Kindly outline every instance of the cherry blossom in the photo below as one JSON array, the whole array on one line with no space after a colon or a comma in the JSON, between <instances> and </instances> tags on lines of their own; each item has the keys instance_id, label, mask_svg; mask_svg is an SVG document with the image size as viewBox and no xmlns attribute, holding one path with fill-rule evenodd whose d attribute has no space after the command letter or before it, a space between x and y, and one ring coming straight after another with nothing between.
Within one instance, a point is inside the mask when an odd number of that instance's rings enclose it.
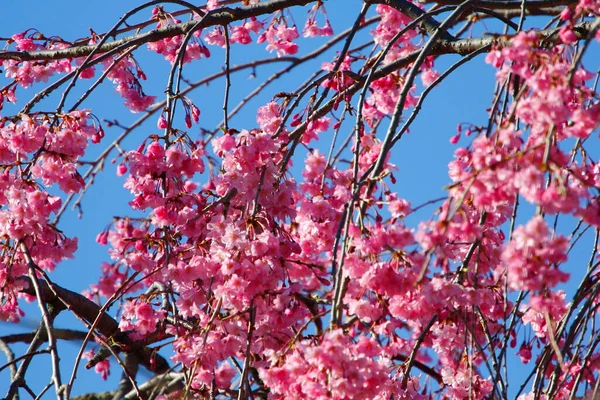
<instances>
[{"instance_id":1,"label":"cherry blossom","mask_svg":"<svg viewBox=\"0 0 600 400\"><path fill-rule=\"evenodd\" d=\"M37 301L48 332L54 332L54 312L73 312L91 333L80 353L105 381L116 366L113 355L134 354L138 363L162 379L184 379L156 389L157 398L398 399L574 398L597 382L600 360L597 345L598 242L592 233L600 227L600 164L591 143L597 143L600 111L589 47L596 45L599 4L587 0L549 8L527 3L480 6L380 1L333 39L335 2L304 1L305 9L280 2L251 0L238 3L208 1L191 10L178 3L147 8L144 22L123 21L107 36L94 33L72 42L30 30L11 36L0 55L7 84L0 88L0 107L19 103L41 85L41 94L0 119L0 319L17 323L24 315L21 300ZM75 257L79 241L62 222L72 205L87 214L86 195L101 173L110 173L126 191L125 209L91 235L107 254L96 262L100 277L80 294L63 289L52 273L64 260ZM478 121L454 121L452 132L430 132L413 124L434 86L470 57L485 52L487 75L497 86ZM421 199L421 170L402 159L416 138L427 154L427 146L450 147L442 197ZM105 77L124 102L110 105L140 114L128 122L78 107ZM149 50L170 72L165 97L149 95L154 72L140 52ZM534 11L557 27L512 30L518 17ZM506 380L503 369L512 363L536 372L521 385ZM244 72L251 78L267 77L245 98L232 83ZM508 29L477 37L489 19L501 15ZM295 67L312 61L317 71L306 83L296 82ZM70 110L74 84L90 87ZM225 81L225 98L216 100L211 87ZM592 249L588 264L578 261L583 245ZM46 334L52 359L59 360L52 337ZM442 61L446 53L462 57L457 65ZM229 58L241 49L258 59ZM39 100L59 96L56 109ZM63 98L54 87L67 83ZM537 26L538 20L528 18L524 27ZM91 80L97 69L104 71L95 83ZM282 62L284 69L264 73ZM92 259L77 268L93 268ZM142 379L128 370L126 379ZM290 72L290 82L276 79ZM424 156L423 165L438 165Z\"/></svg>"}]
</instances>

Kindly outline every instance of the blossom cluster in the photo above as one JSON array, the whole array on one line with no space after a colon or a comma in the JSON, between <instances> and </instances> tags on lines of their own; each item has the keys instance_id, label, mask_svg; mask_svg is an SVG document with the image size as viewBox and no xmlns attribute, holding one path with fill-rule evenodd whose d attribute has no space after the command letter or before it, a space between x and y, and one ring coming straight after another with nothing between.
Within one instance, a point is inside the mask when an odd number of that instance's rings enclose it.
<instances>
[{"instance_id":1,"label":"blossom cluster","mask_svg":"<svg viewBox=\"0 0 600 400\"><path fill-rule=\"evenodd\" d=\"M146 95L143 91L139 80L145 80L146 76L132 57L126 57L120 60L116 59L111 63L107 62L109 70L107 75L108 79L115 83L115 91L125 99L125 106L134 113L140 112L146 109L155 101L156 97Z\"/></svg>"},{"instance_id":2,"label":"blossom cluster","mask_svg":"<svg viewBox=\"0 0 600 400\"><path fill-rule=\"evenodd\" d=\"M68 194L80 192L85 187L85 182L77 170L77 160L84 154L89 142L103 135L102 128L94 122L89 111L81 110L58 116L48 115L21 115L3 122L0 128L0 161L3 167L0 173L0 242L3 248L14 249L10 252L3 252L0 258L0 280L3 290L3 299L0 305L0 315L2 319L17 320L21 314L15 299L22 286L15 278L28 274L28 256L39 268L51 272L62 259L72 258L77 246L77 238L67 238L51 221L51 217L60 210L62 202L59 196L49 194L45 188L57 184L61 192Z\"/></svg>"},{"instance_id":3,"label":"blossom cluster","mask_svg":"<svg viewBox=\"0 0 600 400\"><path fill-rule=\"evenodd\" d=\"M110 260L101 264L101 277L85 294L92 300L120 295L119 330L136 343L169 337L173 362L186 371L187 391L201 398L215 393L242 398L245 390L257 390L270 399L429 399L435 390L446 399L491 398L501 389L490 361L511 351L526 364L537 357L546 363L540 374L560 383L556 398L568 398L580 371L595 371L582 376L590 383L600 364L598 354L585 360L561 350L567 340L561 321L591 296L584 286L572 305L561 285L573 275L566 267L574 239L560 234L549 219L572 215L591 227L600 228L600 166L583 151L583 143L592 139L600 123L600 102L590 85L591 73L573 61L569 45L578 39L573 26L585 13L599 13L597 6L586 0L562 13L557 45L550 46L536 31L523 31L492 49L485 60L495 69L498 86L508 89L501 121L491 109L488 127L474 127L462 138L462 129L450 142L458 146L448 167L451 183L431 218L421 218L424 212L395 181L396 166L377 127L396 112L416 107L419 89L432 84L438 76L432 55L419 67L422 85L412 82L410 63L368 84L361 119L338 155L323 153L322 140L346 128L340 116L354 113L348 88L365 77L364 57L349 53L320 65L328 75L313 88L336 99L331 114L314 117L313 98L295 115L285 94L257 108L255 125L239 130L228 127L197 139L192 134L193 123L200 123L200 105L179 93L173 107L183 107L185 128L177 129L173 108L160 110L156 127L134 150L119 150L117 172L131 196L129 207L138 217L116 217L95 239L108 249ZM0 319L17 321L22 314L17 300L32 264L47 272L74 254L78 241L64 235L50 219L61 212L62 200L48 191L54 184L65 196L81 192L87 184L77 170L89 142L100 143L105 134L88 110L65 113L30 113L2 119L0 130ZM322 1L310 9L302 33L286 11L265 19L255 17L193 33L184 48L184 34L150 42L147 47L174 65L180 55L184 64L211 55L207 45L261 44L281 58L299 53L300 37L330 36L333 32ZM377 48L386 51L379 66L387 66L422 48L422 28L405 29L413 20L389 5L375 7L379 19L371 34ZM132 55L120 53L104 62L105 73L132 112L146 111L157 98L145 94L140 86L146 75ZM83 61L66 59L57 61L3 62L7 77L14 81L2 95L12 102L16 85L26 88L57 73L70 72ZM13 37L16 49L26 51L61 48L66 43L38 40L24 33ZM151 17L159 30L182 22L156 6ZM109 373L109 361L104 360L94 366L105 380ZM516 215L520 200L530 203L531 215ZM298 167L290 158L297 147L304 158ZM220 7L217 1L207 2L209 11ZM87 66L84 77L94 74Z\"/></svg>"},{"instance_id":4,"label":"blossom cluster","mask_svg":"<svg viewBox=\"0 0 600 400\"><path fill-rule=\"evenodd\" d=\"M2 109L4 101L16 102L15 89L16 85L27 88L38 82L48 82L49 78L57 74L73 72L80 69L80 79L91 79L95 73L94 66L83 66L84 58L60 58L56 60L17 61L9 59L3 61L5 76L13 81L0 92L0 109ZM107 77L116 84L116 90L125 100L125 105L133 112L139 112L148 108L154 101L156 97L145 95L139 82L146 79L144 72L130 55L117 55L104 61ZM41 33L25 31L10 37L16 51L37 51L41 50L50 51L70 48L70 44L59 39L46 39ZM89 41L89 45L93 46L98 42L95 33Z\"/></svg>"},{"instance_id":5,"label":"blossom cluster","mask_svg":"<svg viewBox=\"0 0 600 400\"><path fill-rule=\"evenodd\" d=\"M353 343L349 337L339 330L328 332L318 347L305 343L298 343L293 351L286 358L286 362L281 366L267 369L261 374L265 382L272 390L275 399L303 399L307 398L322 399L332 398L341 399L371 399L388 397L392 387L392 382L388 373L389 361L382 357L383 350L375 340L363 336L357 343Z\"/></svg>"},{"instance_id":6,"label":"blossom cluster","mask_svg":"<svg viewBox=\"0 0 600 400\"><path fill-rule=\"evenodd\" d=\"M183 44L184 35L171 36L148 44L148 49L164 56L171 64L175 63L179 51ZM199 59L203 56L207 58L210 57L210 50L202 43L198 39L202 31L195 31L191 40L186 46L183 56L183 63L188 63L195 59ZM157 20L156 28L158 29L166 27L173 24L181 23L182 22L170 14L165 12L162 7L158 6L152 10L153 19Z\"/></svg>"},{"instance_id":7,"label":"blossom cluster","mask_svg":"<svg viewBox=\"0 0 600 400\"><path fill-rule=\"evenodd\" d=\"M66 73L72 70L71 60L67 59L57 59L59 60L41 61L29 61L19 62L15 60L7 60L3 61L4 72L6 77L15 81L21 87L26 88L37 82L47 82L50 77L58 73ZM56 50L68 47L65 43L49 41L44 45L36 40L37 33L30 34L27 31L11 36L15 50L20 51L51 50Z\"/></svg>"}]
</instances>

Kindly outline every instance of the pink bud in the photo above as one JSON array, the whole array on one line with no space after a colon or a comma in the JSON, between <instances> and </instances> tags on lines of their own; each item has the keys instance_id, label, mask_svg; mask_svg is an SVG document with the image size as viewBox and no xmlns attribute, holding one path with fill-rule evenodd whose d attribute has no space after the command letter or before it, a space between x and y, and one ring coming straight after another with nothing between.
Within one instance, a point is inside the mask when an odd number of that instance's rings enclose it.
<instances>
[{"instance_id":1,"label":"pink bud","mask_svg":"<svg viewBox=\"0 0 600 400\"><path fill-rule=\"evenodd\" d=\"M6 100L11 103L16 103L17 100L15 94L15 88L10 88L6 94Z\"/></svg>"},{"instance_id":2,"label":"pink bud","mask_svg":"<svg viewBox=\"0 0 600 400\"><path fill-rule=\"evenodd\" d=\"M108 232L104 231L106 232L102 232L96 236L96 242L102 245L106 245L107 244Z\"/></svg>"},{"instance_id":3,"label":"pink bud","mask_svg":"<svg viewBox=\"0 0 600 400\"><path fill-rule=\"evenodd\" d=\"M146 150L146 153L149 158L155 160L162 160L162 157L163 159L165 153L163 148L159 143L155 141L148 146Z\"/></svg>"},{"instance_id":4,"label":"pink bud","mask_svg":"<svg viewBox=\"0 0 600 400\"><path fill-rule=\"evenodd\" d=\"M157 127L160 129L166 129L167 127L167 122L163 115L160 115L160 116L157 123Z\"/></svg>"},{"instance_id":5,"label":"pink bud","mask_svg":"<svg viewBox=\"0 0 600 400\"><path fill-rule=\"evenodd\" d=\"M195 122L197 123L199 120L200 112L199 108L194 105L192 105L191 108L191 114L194 121Z\"/></svg>"},{"instance_id":6,"label":"pink bud","mask_svg":"<svg viewBox=\"0 0 600 400\"><path fill-rule=\"evenodd\" d=\"M117 174L118 176L122 176L127 172L127 168L126 165L122 164L120 164L117 168Z\"/></svg>"},{"instance_id":7,"label":"pink bud","mask_svg":"<svg viewBox=\"0 0 600 400\"><path fill-rule=\"evenodd\" d=\"M571 12L570 8L567 7L562 11L560 15L560 19L564 21L570 20L572 16L572 12Z\"/></svg>"},{"instance_id":8,"label":"pink bud","mask_svg":"<svg viewBox=\"0 0 600 400\"><path fill-rule=\"evenodd\" d=\"M300 116L297 114L295 114L291 123L290 124L291 127L295 127L301 124L302 121Z\"/></svg>"}]
</instances>

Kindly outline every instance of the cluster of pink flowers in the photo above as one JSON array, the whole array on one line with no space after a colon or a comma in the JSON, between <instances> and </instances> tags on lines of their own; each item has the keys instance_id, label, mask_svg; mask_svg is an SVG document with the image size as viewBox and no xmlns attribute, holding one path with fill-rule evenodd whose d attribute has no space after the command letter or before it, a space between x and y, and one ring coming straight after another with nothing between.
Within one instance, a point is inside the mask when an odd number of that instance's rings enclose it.
<instances>
[{"instance_id":1,"label":"cluster of pink flowers","mask_svg":"<svg viewBox=\"0 0 600 400\"><path fill-rule=\"evenodd\" d=\"M159 142L154 141L145 148L143 146L138 150L128 152L126 156L127 165L130 173L126 180L125 187L136 196L129 204L135 209L143 210L149 207L154 208L165 205L168 201L170 196L175 196L184 191L194 190L196 186L191 182L182 182L180 178L184 175L191 178L197 172L202 173L205 167L202 158L204 151L203 146L195 146L191 150L175 145L165 150ZM155 185L160 182L160 178L162 174L174 182L164 192Z\"/></svg>"},{"instance_id":2,"label":"cluster of pink flowers","mask_svg":"<svg viewBox=\"0 0 600 400\"><path fill-rule=\"evenodd\" d=\"M72 67L70 59L63 59L44 61L28 61L20 62L13 60L3 60L3 67L6 77L10 79L14 79L21 87L26 88L37 82L47 82L50 77L58 73L66 73L71 71ZM44 44L39 43L38 32L32 32L26 31L21 33L13 35L11 38L17 51L54 50L62 49L68 47L66 43L48 41Z\"/></svg>"},{"instance_id":3,"label":"cluster of pink flowers","mask_svg":"<svg viewBox=\"0 0 600 400\"><path fill-rule=\"evenodd\" d=\"M503 250L501 257L508 274L507 279L509 287L515 290L527 290L536 292L553 287L559 283L568 281L569 274L561 271L556 267L567 260L566 253L569 243L565 237L561 236L550 238L548 228L541 215L530 220L527 225L516 228L510 241Z\"/></svg>"},{"instance_id":4,"label":"cluster of pink flowers","mask_svg":"<svg viewBox=\"0 0 600 400\"><path fill-rule=\"evenodd\" d=\"M381 4L377 6L376 10L381 19L377 26L371 33L376 44L382 48L386 47L403 27L407 25L412 21L411 18L403 14L394 8L389 6ZM418 47L411 42L417 35L417 30L409 30L404 33L392 47L385 60L387 62L393 61L407 54Z\"/></svg>"},{"instance_id":5,"label":"cluster of pink flowers","mask_svg":"<svg viewBox=\"0 0 600 400\"><path fill-rule=\"evenodd\" d=\"M259 34L263 28L264 24L256 19L254 16L239 26L235 26L231 27L230 39L231 43L250 44L252 40L250 33Z\"/></svg>"},{"instance_id":6,"label":"cluster of pink flowers","mask_svg":"<svg viewBox=\"0 0 600 400\"><path fill-rule=\"evenodd\" d=\"M270 388L274 399L303 399L307 398L318 399L380 399L389 398L392 393L393 382L390 378L389 372L390 362L383 356L383 348L373 339L362 336L356 344L340 330L335 330L326 334L320 343L316 346L309 343L297 343L294 350L286 356L284 364L261 371L261 377Z\"/></svg>"},{"instance_id":7,"label":"cluster of pink flowers","mask_svg":"<svg viewBox=\"0 0 600 400\"><path fill-rule=\"evenodd\" d=\"M52 271L59 262L66 258L72 258L77 246L77 239L70 239L51 225L49 220L52 213L56 213L62 204L59 197L49 195L44 191L38 189L34 181L25 181L8 172L4 172L0 177L0 243L4 248L9 248L19 243L24 243L36 264L45 270ZM0 316L3 320L18 321L22 313L19 308L16 299L23 284L14 279L19 276L28 274L28 265L25 255L20 251L15 250L15 254L3 254L0 260L0 283L2 287L3 300L0 304Z\"/></svg>"},{"instance_id":8,"label":"cluster of pink flowers","mask_svg":"<svg viewBox=\"0 0 600 400\"><path fill-rule=\"evenodd\" d=\"M419 34L417 29L407 29L390 47L390 41L413 20L392 7L379 4L376 10L381 19L375 29L371 31L374 41L382 48L389 46L389 50L382 61L384 65L405 57L419 48L420 44L417 40ZM367 121L372 124L384 117L393 114L400 93L404 90L405 80L405 74L401 72L390 74L373 82L371 86L372 91L366 101L364 115ZM433 57L428 57L425 63L420 66L421 78L424 86L428 86L440 75L434 70ZM415 95L416 88L413 84L409 91L404 105L404 109L413 108L419 98Z\"/></svg>"},{"instance_id":9,"label":"cluster of pink flowers","mask_svg":"<svg viewBox=\"0 0 600 400\"><path fill-rule=\"evenodd\" d=\"M77 239L68 238L51 223L50 219L61 207L61 197L51 195L44 189L56 183L64 194L80 192L86 184L77 170L77 160L83 155L88 144L95 136L100 135L101 128L95 124L89 111L83 110L58 116L46 115L21 115L10 120L4 120L0 129L0 161L4 165L0 177L0 244L7 249L21 242L26 246L34 262L42 269L52 271L61 260L72 257L77 247ZM3 300L0 306L0 315L3 319L16 320L21 314L17 306L16 298L21 286L14 278L29 273L26 258L21 249L12 255L5 253L0 258L0 280L3 290Z\"/></svg>"},{"instance_id":10,"label":"cluster of pink flowers","mask_svg":"<svg viewBox=\"0 0 600 400\"><path fill-rule=\"evenodd\" d=\"M550 335L556 336L556 324L553 326L548 326L549 316L553 319L549 321L560 321L567 312L569 305L565 302L566 293L561 290L556 291L547 291L541 294L534 295L530 300L528 306L524 311L522 320L524 324L530 325L535 335L545 340L550 340Z\"/></svg>"},{"instance_id":11,"label":"cluster of pink flowers","mask_svg":"<svg viewBox=\"0 0 600 400\"><path fill-rule=\"evenodd\" d=\"M569 23L560 32L561 44L549 49L535 32L519 32L509 44L491 51L486 60L497 70L497 80L515 95L505 121L472 131L469 144L457 149L449 167L449 195L429 220L422 221L413 229L408 223L418 209L395 190L394 165L375 129L381 120L394 113L401 93L410 86L403 108L415 107L418 85L406 80L407 67L371 82L362 117L370 125L354 134L346 149L348 163L325 157L320 146L308 147L342 126L335 114L309 120L310 108L297 112L285 126L287 102L270 101L257 110L256 128L220 132L210 141L196 141L174 128L165 109L155 124L165 135L152 134L135 150L121 152L117 172L133 199L128 203L140 218L118 217L95 239L108 247L111 261L101 264L102 278L85 293L91 300L114 295L134 272L140 276L125 294L118 327L136 341L156 334L172 336L173 360L188 370L189 388L200 396L211 390L231 391L242 361L253 368L248 387L262 385L271 399L428 399L431 392L415 368L436 381L441 395L449 399L493 397L497 382L484 372L488 355L507 344L497 338L505 337L511 347L517 347L517 331L524 326L531 332L514 353L526 364L536 356L535 346L558 341L557 322L570 311L565 294L556 287L570 278L564 269L570 242L549 227L544 215L569 214L600 228L600 165L566 153L564 143L588 140L600 124L600 104L587 84L592 75L580 66L574 71L565 46L577 39L571 25L585 12L600 12L585 1L560 17ZM60 115L32 114L3 119L0 128L0 246L11 250L0 255L0 319L19 320L18 298L22 283L16 277L28 274L27 251L39 267L50 272L61 260L73 256L78 241L67 237L48 220L61 209L61 197L50 195L45 189L56 184L63 194L80 193L86 184L76 168L90 141L97 144L105 135L87 110ZM235 26L216 27L207 33L197 32L185 49L184 63L211 55L201 39L211 45L226 46L225 28L232 44L264 43L280 57L298 53L298 28L284 13L267 22L252 17ZM134 58L128 56L105 63L107 75L131 112L145 111L156 98L145 95L139 82L146 77ZM5 63L6 75L24 88L72 68L70 60L53 62ZM340 104L351 99L342 93L356 81L350 71L362 60L348 53L334 72L335 62L322 63L322 69L333 73L316 90L330 89ZM380 20L371 35L382 49L412 20L390 6L377 5ZM419 48L419 31L409 29L390 48L382 64L394 62ZM305 124L297 143L306 153L298 181L289 174L290 130ZM559 355L552 355L548 371L555 369L567 387L574 384L569 375L590 367L593 361L576 360L561 366ZM505 229L519 195L535 207L535 215L509 233ZM322 1L310 10L303 32L304 37L332 35L328 19L319 27L317 13L325 13ZM147 47L173 63L182 47L183 35L152 42ZM200 121L200 109L189 99L179 95L187 129ZM63 44L38 45L30 34L12 37L18 50L49 49ZM152 13L158 28L181 22L158 6ZM438 75L430 58L419 68L423 85L430 85ZM95 366L105 380L110 372L107 359ZM509 300L513 291L528 292L518 305ZM380 158L384 161L377 177L369 174ZM322 326L337 312L343 324L332 320L330 330ZM506 319L514 315L517 322L509 327ZM457 145L461 132L450 140ZM144 289L162 287L159 293ZM210 0L209 10L219 5Z\"/></svg>"},{"instance_id":12,"label":"cluster of pink flowers","mask_svg":"<svg viewBox=\"0 0 600 400\"><path fill-rule=\"evenodd\" d=\"M145 80L146 76L137 63L130 55L117 61L118 56L114 61L109 61L105 62L105 66L110 69L106 77L116 85L115 89L125 100L125 106L132 112L137 113L146 110L155 101L156 97L146 95L143 91L139 80Z\"/></svg>"},{"instance_id":13,"label":"cluster of pink flowers","mask_svg":"<svg viewBox=\"0 0 600 400\"><path fill-rule=\"evenodd\" d=\"M67 73L73 71L72 60L68 58L63 58L55 60L44 60L22 61L7 59L2 61L2 68L6 77L12 80L12 83L3 87L0 91L0 110L2 110L5 101L16 103L16 87L20 86L26 89L36 83L43 82L48 82L49 78L56 74L63 73ZM59 50L69 47L68 43L62 41L58 38L54 40L45 38L40 32L31 29L24 32L13 35L9 41L14 47L15 51Z\"/></svg>"},{"instance_id":14,"label":"cluster of pink flowers","mask_svg":"<svg viewBox=\"0 0 600 400\"><path fill-rule=\"evenodd\" d=\"M538 34L533 31L520 33L512 40L512 46L490 52L486 59L491 64L498 68L497 79L504 82L510 72L519 79L513 78L513 89L523 91L515 114L532 127L530 141L534 144L543 141L553 126L559 141L569 137L585 139L598 124L598 117L600 113L600 108L595 102L590 106L584 106L591 95L590 90L584 83L595 76L581 67L575 70L570 78L571 63L561 56L562 48L558 47L552 51L542 48Z\"/></svg>"},{"instance_id":15,"label":"cluster of pink flowers","mask_svg":"<svg viewBox=\"0 0 600 400\"><path fill-rule=\"evenodd\" d=\"M275 134L280 127L282 123L283 119L281 115L281 111L279 106L276 102L272 101L267 104L259 108L257 114L257 122L262 130L266 133L271 135ZM221 154L219 150L215 149L217 154Z\"/></svg>"},{"instance_id":16,"label":"cluster of pink flowers","mask_svg":"<svg viewBox=\"0 0 600 400\"><path fill-rule=\"evenodd\" d=\"M365 108L364 115L367 121L373 126L376 121L380 120L385 116L392 115L394 111L401 92L404 86L404 79L400 75L390 74L388 76L375 80L371 86L374 89L365 102ZM411 88L404 104L404 109L412 108L417 103L418 98L414 96L415 88Z\"/></svg>"},{"instance_id":17,"label":"cluster of pink flowers","mask_svg":"<svg viewBox=\"0 0 600 400\"><path fill-rule=\"evenodd\" d=\"M257 43L260 44L266 42L267 46L266 49L271 52L275 50L280 58L282 55L293 55L297 53L299 48L297 44L292 42L300 37L296 26L294 25L290 27L287 22L281 21L277 23L271 23L257 39Z\"/></svg>"},{"instance_id":18,"label":"cluster of pink flowers","mask_svg":"<svg viewBox=\"0 0 600 400\"><path fill-rule=\"evenodd\" d=\"M336 71L333 70L335 66L336 62L324 62L322 65L322 70L332 72L333 76L323 81L322 86L333 90L337 92L341 92L353 83L355 81L347 74L343 71L351 71L352 58L346 54L346 56Z\"/></svg>"},{"instance_id":19,"label":"cluster of pink flowers","mask_svg":"<svg viewBox=\"0 0 600 400\"><path fill-rule=\"evenodd\" d=\"M309 9L309 11L305 25L303 29L303 36L307 38L308 37L316 37L320 36L325 37L333 35L333 30L327 17L327 13L323 3L319 2ZM319 11L325 15L325 21L322 26L318 26L317 19Z\"/></svg>"},{"instance_id":20,"label":"cluster of pink flowers","mask_svg":"<svg viewBox=\"0 0 600 400\"><path fill-rule=\"evenodd\" d=\"M298 45L292 42L300 37L297 29L295 25L289 26L285 18L273 19L265 29L265 23L253 17L244 22L240 25L229 27L229 42L233 44L237 43L245 45L252 43L253 39L251 34L259 34L256 40L256 44L267 43L266 49L271 52L275 50L278 56L291 55L298 53ZM209 44L224 47L226 46L226 39L223 27L217 26L204 36L204 40ZM320 34L325 36L329 34L331 28L317 28L313 29L314 35Z\"/></svg>"},{"instance_id":21,"label":"cluster of pink flowers","mask_svg":"<svg viewBox=\"0 0 600 400\"><path fill-rule=\"evenodd\" d=\"M490 52L486 60L499 69L497 79L502 83L512 74L513 89L519 92L519 101L514 106L514 112L525 128L518 129L509 121L490 135L476 137L468 148L459 148L455 153L456 160L450 163L450 175L456 184L450 190L458 197L467 190L475 207L490 211L510 203L517 193L530 202L541 206L543 211L550 213L571 213L592 216L581 203L590 198L589 188L595 186L589 180L590 166L577 164L558 145L548 146L548 141L555 140L559 143L570 138L586 139L597 128L600 115L600 105L591 99L589 90L584 83L592 76L582 68L576 69L569 80L570 63L562 59L560 46L553 50L542 48L536 32L521 32L515 37L510 46ZM550 177L548 186L546 182L548 172Z\"/></svg>"},{"instance_id":22,"label":"cluster of pink flowers","mask_svg":"<svg viewBox=\"0 0 600 400\"><path fill-rule=\"evenodd\" d=\"M184 35L176 35L178 36L169 37L147 44L148 49L162 55L171 63L175 62L178 53L183 43ZM194 32L192 39L187 43L183 57L183 63L188 63L195 59L201 59L203 55L206 58L210 57L210 51L199 39L201 30ZM165 12L161 6L157 6L152 10L153 19L157 20L156 29L163 28L172 24L176 24L182 22Z\"/></svg>"},{"instance_id":23,"label":"cluster of pink flowers","mask_svg":"<svg viewBox=\"0 0 600 400\"><path fill-rule=\"evenodd\" d=\"M131 331L131 337L135 339L140 339L157 330L159 322L163 320L166 313L166 310L155 310L150 302L138 300L132 300L134 301L126 302L123 308L119 328L123 332L127 332Z\"/></svg>"}]
</instances>

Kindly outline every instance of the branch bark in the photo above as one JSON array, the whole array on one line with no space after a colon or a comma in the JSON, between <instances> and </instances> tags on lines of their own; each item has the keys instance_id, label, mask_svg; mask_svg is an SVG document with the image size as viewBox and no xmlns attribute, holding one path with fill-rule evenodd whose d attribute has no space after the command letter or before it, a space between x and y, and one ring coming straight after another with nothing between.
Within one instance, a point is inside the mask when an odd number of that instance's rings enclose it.
<instances>
[{"instance_id":1,"label":"branch bark","mask_svg":"<svg viewBox=\"0 0 600 400\"><path fill-rule=\"evenodd\" d=\"M501 36L495 36L461 39L453 41L446 41L440 40L429 53L430 56L436 56L448 54L457 54L465 56L488 46L494 46L501 47L509 45L515 35L503 35ZM310 121L315 120L324 116L333 109L334 105L340 100L335 96L312 113L310 119L297 126L290 134L291 142L299 137L304 131ZM393 72L409 65L416 60L422 50L418 50L379 69L373 73L373 79L379 79ZM337 95L342 97L352 95L362 88L368 76L352 75L355 83ZM589 33L592 29L592 22L585 22L575 26L574 31L578 40L582 40L587 39ZM540 31L538 33L543 40L552 41L558 38L559 27Z\"/></svg>"},{"instance_id":2,"label":"branch bark","mask_svg":"<svg viewBox=\"0 0 600 400\"><path fill-rule=\"evenodd\" d=\"M232 8L222 8L209 12L200 24L201 29L219 25L227 25L233 22L249 18L272 13L295 6L302 6L318 1L316 0L273 0L254 5ZM189 32L198 22L197 19L192 21L170 25L143 33L129 36L102 44L95 53L99 54L104 53L126 44L130 47L157 41ZM96 45L81 45L58 50L45 50L28 52L18 51L0 51L0 60L12 59L18 61L49 60L83 57L88 55L96 49Z\"/></svg>"},{"instance_id":3,"label":"branch bark","mask_svg":"<svg viewBox=\"0 0 600 400\"><path fill-rule=\"evenodd\" d=\"M521 9L523 2L519 0L478 0L473 2L474 7L475 6L483 7L496 10L510 10ZM550 7L574 5L579 2L576 0L528 0L526 3L527 10L535 10ZM459 0L421 0L420 3L427 4L435 3L439 5L457 5L462 2Z\"/></svg>"},{"instance_id":4,"label":"branch bark","mask_svg":"<svg viewBox=\"0 0 600 400\"><path fill-rule=\"evenodd\" d=\"M97 327L100 334L107 338L111 338L120 346L116 346L116 351L126 351L132 354L138 358L141 364L149 370L158 373L166 373L170 368L168 361L153 351L153 349L146 347L146 342L137 342L129 338L126 333L119 331L118 322L109 315L103 312ZM67 309L90 324L94 322L100 311L100 306L83 296L77 293L61 287L57 285L50 286L45 280L40 280L39 283L41 292L45 300L49 303L60 301L65 305ZM30 295L36 295L32 284L30 278L24 276L19 278L26 283L26 287L23 292Z\"/></svg>"}]
</instances>

